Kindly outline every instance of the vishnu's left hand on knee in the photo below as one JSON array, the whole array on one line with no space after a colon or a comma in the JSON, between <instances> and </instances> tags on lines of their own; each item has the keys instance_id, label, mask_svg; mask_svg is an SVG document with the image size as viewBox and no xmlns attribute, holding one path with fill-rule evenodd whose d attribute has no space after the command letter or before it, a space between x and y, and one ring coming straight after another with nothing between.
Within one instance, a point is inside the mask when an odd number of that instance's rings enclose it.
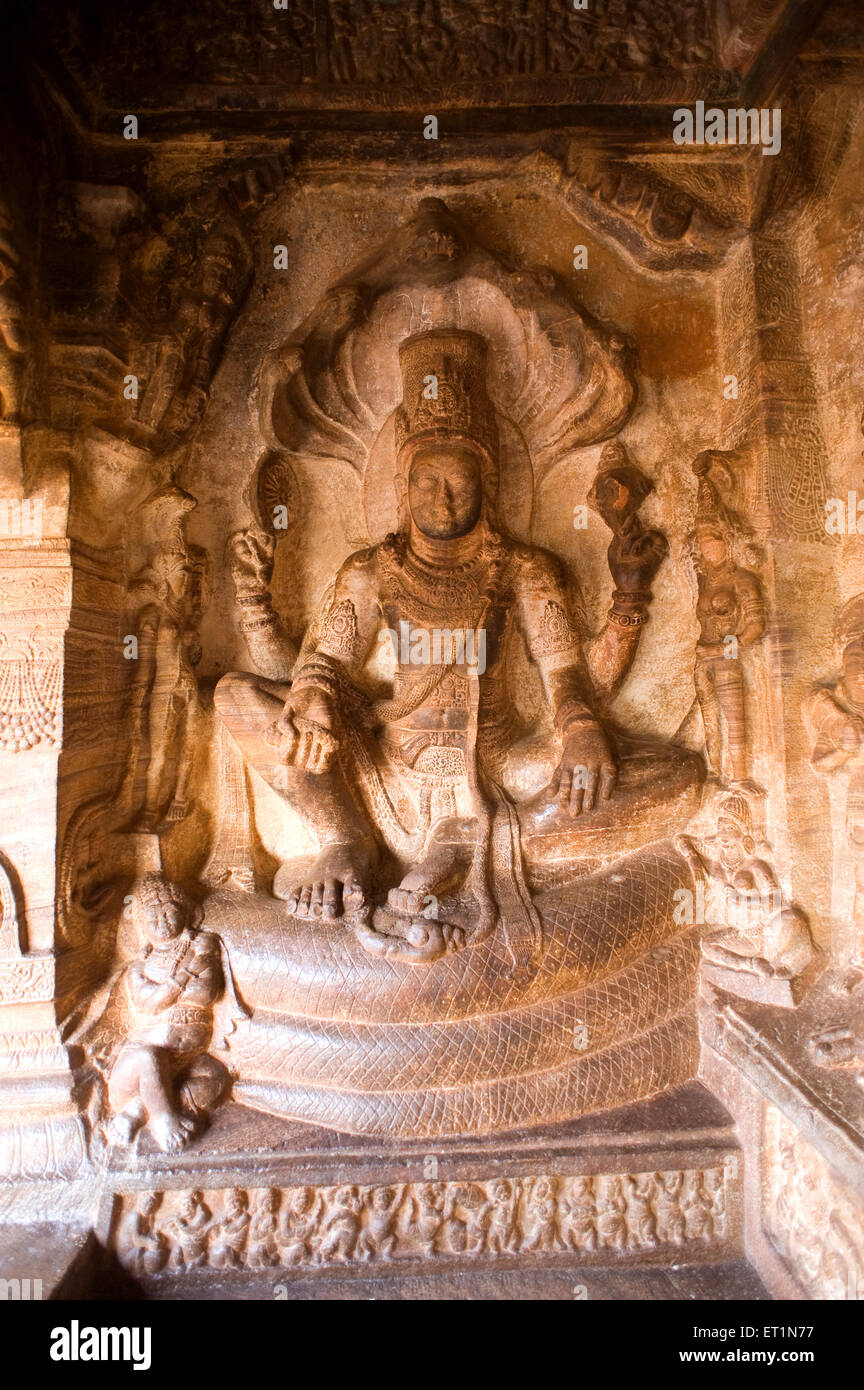
<instances>
[{"instance_id":1,"label":"vishnu's left hand on knee","mask_svg":"<svg viewBox=\"0 0 864 1390\"><path fill-rule=\"evenodd\" d=\"M568 809L573 816L589 812L612 795L617 781L617 767L614 755L604 732L599 724L586 722L573 727L566 733L563 753L553 781L553 789L560 805Z\"/></svg>"}]
</instances>

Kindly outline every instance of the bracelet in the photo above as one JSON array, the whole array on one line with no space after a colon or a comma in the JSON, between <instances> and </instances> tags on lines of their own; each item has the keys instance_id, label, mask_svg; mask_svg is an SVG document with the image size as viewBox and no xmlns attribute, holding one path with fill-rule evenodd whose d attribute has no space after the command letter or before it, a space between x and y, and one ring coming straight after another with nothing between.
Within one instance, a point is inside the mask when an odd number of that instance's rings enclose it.
<instances>
[{"instance_id":1,"label":"bracelet","mask_svg":"<svg viewBox=\"0 0 864 1390\"><path fill-rule=\"evenodd\" d=\"M623 590L615 588L612 594L613 604L619 602L633 605L639 608L647 607L653 596L651 590L640 591L638 590Z\"/></svg>"},{"instance_id":2,"label":"bracelet","mask_svg":"<svg viewBox=\"0 0 864 1390\"><path fill-rule=\"evenodd\" d=\"M239 625L240 631L246 634L262 631L269 629L274 629L277 625L277 619L275 615L271 614L266 614L256 618L240 618Z\"/></svg>"},{"instance_id":3,"label":"bracelet","mask_svg":"<svg viewBox=\"0 0 864 1390\"><path fill-rule=\"evenodd\" d=\"M338 677L333 665L325 655L315 652L310 655L292 681L292 691L298 692L307 689L316 689L332 697L338 697L339 689Z\"/></svg>"},{"instance_id":4,"label":"bracelet","mask_svg":"<svg viewBox=\"0 0 864 1390\"><path fill-rule=\"evenodd\" d=\"M571 697L563 702L556 713L554 722L558 733L563 735L567 728L582 726L596 725L597 721L593 713L581 700Z\"/></svg>"},{"instance_id":5,"label":"bracelet","mask_svg":"<svg viewBox=\"0 0 864 1390\"><path fill-rule=\"evenodd\" d=\"M647 613L623 613L618 611L613 607L609 612L608 616L610 621L621 627L640 627L647 623L649 616Z\"/></svg>"}]
</instances>

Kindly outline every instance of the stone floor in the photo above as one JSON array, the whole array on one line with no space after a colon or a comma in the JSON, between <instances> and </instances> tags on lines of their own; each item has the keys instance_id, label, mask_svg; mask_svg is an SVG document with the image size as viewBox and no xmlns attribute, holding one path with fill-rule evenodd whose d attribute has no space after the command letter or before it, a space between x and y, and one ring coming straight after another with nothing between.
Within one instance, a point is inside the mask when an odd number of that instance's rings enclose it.
<instances>
[{"instance_id":1,"label":"stone floor","mask_svg":"<svg viewBox=\"0 0 864 1390\"><path fill-rule=\"evenodd\" d=\"M102 1251L91 1230L85 1227L46 1222L27 1225L19 1224L0 1224L0 1301L91 1298L93 1294L94 1279L103 1262Z\"/></svg>"}]
</instances>

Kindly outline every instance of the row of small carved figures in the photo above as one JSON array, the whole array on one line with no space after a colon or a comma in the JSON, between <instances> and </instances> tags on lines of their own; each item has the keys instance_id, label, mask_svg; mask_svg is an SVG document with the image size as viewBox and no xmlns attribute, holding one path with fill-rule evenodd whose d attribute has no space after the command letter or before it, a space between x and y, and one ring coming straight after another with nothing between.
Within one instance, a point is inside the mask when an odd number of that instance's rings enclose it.
<instances>
[{"instance_id":1,"label":"row of small carved figures","mask_svg":"<svg viewBox=\"0 0 864 1390\"><path fill-rule=\"evenodd\" d=\"M591 0L578 6L574 0L403 0L328 0L327 28L328 80L338 83L371 83L563 73L597 73L686 67L713 59L714 40L703 0ZM208 29L191 28L180 8L167 44L185 67L195 67L199 82L317 81L316 32L319 23L314 0L293 0L275 16L259 9L251 29L214 23ZM164 34L158 50L149 50L143 66L148 70L166 45ZM121 47L112 51L121 73L129 66ZM142 67L140 45L134 48L133 70L138 76Z\"/></svg>"},{"instance_id":2,"label":"row of small carved figures","mask_svg":"<svg viewBox=\"0 0 864 1390\"><path fill-rule=\"evenodd\" d=\"M143 1192L122 1212L116 1230L116 1249L121 1262L134 1273L153 1275L165 1270L253 1268L426 1257L612 1251L618 1254L720 1239L725 1234L725 1175L722 1166L708 1169L593 1177L429 1181L365 1187L352 1186L237 1189L205 1194L196 1190L179 1193Z\"/></svg>"},{"instance_id":3,"label":"row of small carved figures","mask_svg":"<svg viewBox=\"0 0 864 1390\"><path fill-rule=\"evenodd\" d=\"M538 42L537 16L529 0L503 7L497 0L484 0L478 5L419 0L397 7L374 0L331 0L330 72L335 81L423 79L435 76L468 77L541 73L545 71L615 71L693 63L711 58L711 41L702 10L694 0L678 0L678 6L641 0L625 5L619 0L592 0L591 11L579 13L565 0L549 11L548 3L539 10L545 21L543 40Z\"/></svg>"}]
</instances>

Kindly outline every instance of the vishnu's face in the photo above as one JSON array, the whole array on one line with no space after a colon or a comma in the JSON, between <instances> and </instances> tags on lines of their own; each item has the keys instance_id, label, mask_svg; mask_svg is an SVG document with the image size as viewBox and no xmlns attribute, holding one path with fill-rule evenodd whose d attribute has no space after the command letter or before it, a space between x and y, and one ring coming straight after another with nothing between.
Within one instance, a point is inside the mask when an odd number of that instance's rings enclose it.
<instances>
[{"instance_id":1,"label":"vishnu's face","mask_svg":"<svg viewBox=\"0 0 864 1390\"><path fill-rule=\"evenodd\" d=\"M412 518L419 531L432 539L449 540L467 535L479 522L482 506L482 479L480 458L473 450L457 445L434 445L418 451L411 464L408 482L408 502Z\"/></svg>"}]
</instances>

